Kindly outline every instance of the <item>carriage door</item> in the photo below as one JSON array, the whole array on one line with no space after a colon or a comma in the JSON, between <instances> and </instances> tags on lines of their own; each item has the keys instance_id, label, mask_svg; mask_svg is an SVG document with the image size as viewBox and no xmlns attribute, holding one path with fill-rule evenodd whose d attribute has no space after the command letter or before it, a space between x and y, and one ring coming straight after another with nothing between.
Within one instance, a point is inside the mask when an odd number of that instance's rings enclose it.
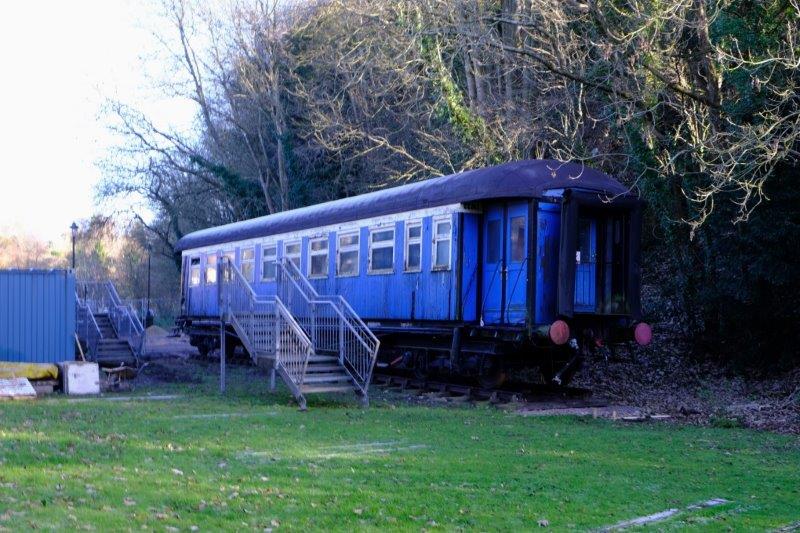
<instances>
[{"instance_id":1,"label":"carriage door","mask_svg":"<svg viewBox=\"0 0 800 533\"><path fill-rule=\"evenodd\" d=\"M596 311L597 295L597 221L593 219L580 217L578 221L578 234L576 255L575 290L574 311L579 312L592 312Z\"/></svg>"},{"instance_id":2,"label":"carriage door","mask_svg":"<svg viewBox=\"0 0 800 533\"><path fill-rule=\"evenodd\" d=\"M507 209L506 232L505 238L506 260L504 321L509 324L524 324L526 316L528 255L527 251L528 243L528 202L523 202L508 203Z\"/></svg>"},{"instance_id":3,"label":"carriage door","mask_svg":"<svg viewBox=\"0 0 800 533\"><path fill-rule=\"evenodd\" d=\"M505 209L504 204L490 204L486 208L484 216L483 239L482 291L482 300L480 318L484 324L496 324L501 322L503 308L504 242L505 229L504 225L505 219L504 213Z\"/></svg>"},{"instance_id":4,"label":"carriage door","mask_svg":"<svg viewBox=\"0 0 800 533\"><path fill-rule=\"evenodd\" d=\"M524 323L526 314L527 288L527 232L528 206L527 202L489 204L484 213L482 283L482 301L481 316L484 324L513 324Z\"/></svg>"},{"instance_id":5,"label":"carriage door","mask_svg":"<svg viewBox=\"0 0 800 533\"><path fill-rule=\"evenodd\" d=\"M189 260L188 285L187 296L187 302L188 314L191 316L199 316L203 314L203 298L201 280L201 258L198 256L192 256Z\"/></svg>"}]
</instances>

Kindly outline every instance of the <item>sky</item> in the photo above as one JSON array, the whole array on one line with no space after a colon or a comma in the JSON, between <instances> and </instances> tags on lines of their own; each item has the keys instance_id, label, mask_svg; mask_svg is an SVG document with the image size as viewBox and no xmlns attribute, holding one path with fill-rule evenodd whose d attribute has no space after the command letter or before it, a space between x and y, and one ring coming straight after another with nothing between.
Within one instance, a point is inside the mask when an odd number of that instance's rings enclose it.
<instances>
[{"instance_id":1,"label":"sky","mask_svg":"<svg viewBox=\"0 0 800 533\"><path fill-rule=\"evenodd\" d=\"M108 130L109 119L102 113L107 98L117 99L145 111L161 124L174 124L181 129L193 120L194 108L188 101L166 99L152 89L156 77L169 71L169 63L152 31L167 30L156 1L76 0L69 2L53 0L4 3L0 20L0 190L0 234L20 234L56 242L65 239L72 221L86 219L96 212L112 213L125 205L95 205L95 187L102 177L98 164L117 140Z\"/></svg>"}]
</instances>

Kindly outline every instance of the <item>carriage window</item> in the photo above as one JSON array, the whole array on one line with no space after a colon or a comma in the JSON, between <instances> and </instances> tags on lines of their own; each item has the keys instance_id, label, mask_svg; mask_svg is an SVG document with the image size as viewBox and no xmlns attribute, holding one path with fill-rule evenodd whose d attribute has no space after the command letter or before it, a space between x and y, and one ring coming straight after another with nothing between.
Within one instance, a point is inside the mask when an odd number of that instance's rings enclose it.
<instances>
[{"instance_id":1,"label":"carriage window","mask_svg":"<svg viewBox=\"0 0 800 533\"><path fill-rule=\"evenodd\" d=\"M524 217L511 217L511 262L522 262L525 258L525 221Z\"/></svg>"},{"instance_id":2,"label":"carriage window","mask_svg":"<svg viewBox=\"0 0 800 533\"><path fill-rule=\"evenodd\" d=\"M407 222L406 227L405 272L419 272L421 268L422 225L418 220L414 222Z\"/></svg>"},{"instance_id":3,"label":"carriage window","mask_svg":"<svg viewBox=\"0 0 800 533\"><path fill-rule=\"evenodd\" d=\"M502 240L500 235L501 231L501 220L488 220L487 235L487 245L486 262L494 264L499 262L501 253Z\"/></svg>"},{"instance_id":4,"label":"carriage window","mask_svg":"<svg viewBox=\"0 0 800 533\"><path fill-rule=\"evenodd\" d=\"M217 278L217 254L209 254L206 258L205 279L205 283L211 285L216 284Z\"/></svg>"},{"instance_id":5,"label":"carriage window","mask_svg":"<svg viewBox=\"0 0 800 533\"><path fill-rule=\"evenodd\" d=\"M393 272L394 256L394 229L375 229L370 232L369 252L370 250L369 261L369 273L389 273Z\"/></svg>"},{"instance_id":6,"label":"carriage window","mask_svg":"<svg viewBox=\"0 0 800 533\"><path fill-rule=\"evenodd\" d=\"M190 269L189 286L194 287L200 285L201 274L200 263L200 257L193 257L190 261Z\"/></svg>"},{"instance_id":7,"label":"carriage window","mask_svg":"<svg viewBox=\"0 0 800 533\"><path fill-rule=\"evenodd\" d=\"M347 234L339 235L338 239L337 260L337 276L357 276L359 269L359 243L360 241L358 233Z\"/></svg>"},{"instance_id":8,"label":"carriage window","mask_svg":"<svg viewBox=\"0 0 800 533\"><path fill-rule=\"evenodd\" d=\"M284 257L290 260L300 271L300 262L301 248L299 242L295 242L293 243L288 243L284 244Z\"/></svg>"},{"instance_id":9,"label":"carriage window","mask_svg":"<svg viewBox=\"0 0 800 533\"><path fill-rule=\"evenodd\" d=\"M309 248L308 267L309 277L317 277L315 278L327 277L328 273L328 237L322 237L309 240Z\"/></svg>"},{"instance_id":10,"label":"carriage window","mask_svg":"<svg viewBox=\"0 0 800 533\"><path fill-rule=\"evenodd\" d=\"M254 273L255 257L254 248L246 248L241 250L241 259L240 270L245 280L252 283L254 280Z\"/></svg>"},{"instance_id":11,"label":"carriage window","mask_svg":"<svg viewBox=\"0 0 800 533\"><path fill-rule=\"evenodd\" d=\"M277 247L276 245L262 246L262 269L261 273L262 277L262 281L271 281L276 279L276 269Z\"/></svg>"},{"instance_id":12,"label":"carriage window","mask_svg":"<svg viewBox=\"0 0 800 533\"><path fill-rule=\"evenodd\" d=\"M223 253L223 259L227 259L227 261L223 261L223 266L233 266L235 259L235 252L231 251ZM227 268L223 270L223 282L227 282L231 281L231 270Z\"/></svg>"},{"instance_id":13,"label":"carriage window","mask_svg":"<svg viewBox=\"0 0 800 533\"><path fill-rule=\"evenodd\" d=\"M435 221L434 226L433 250L434 254L433 270L447 270L450 268L451 254L452 228L452 224L450 220L444 220L440 221Z\"/></svg>"}]
</instances>

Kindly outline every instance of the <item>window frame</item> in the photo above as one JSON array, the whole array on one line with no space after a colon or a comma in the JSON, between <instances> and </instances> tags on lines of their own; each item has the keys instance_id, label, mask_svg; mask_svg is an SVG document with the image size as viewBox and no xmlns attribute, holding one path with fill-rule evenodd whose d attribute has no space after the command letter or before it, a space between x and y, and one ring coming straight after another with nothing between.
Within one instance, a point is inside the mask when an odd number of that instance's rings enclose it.
<instances>
[{"instance_id":1,"label":"window frame","mask_svg":"<svg viewBox=\"0 0 800 533\"><path fill-rule=\"evenodd\" d=\"M201 258L198 254L198 256L189 256L189 269L188 286L192 288L200 286L202 282L202 263ZM196 278L196 282L194 281L195 277L194 274L195 268L197 274ZM196 260L196 264L192 263Z\"/></svg>"},{"instance_id":2,"label":"window frame","mask_svg":"<svg viewBox=\"0 0 800 533\"><path fill-rule=\"evenodd\" d=\"M448 215L433 218L432 223L432 250L431 271L434 272L451 270L452 266L452 260L453 228L453 217ZM438 242L448 241L449 245L449 251L446 265L438 265L436 264ZM438 225L442 223L446 223L450 224L450 229L449 234L445 237L440 237L438 233Z\"/></svg>"},{"instance_id":3,"label":"window frame","mask_svg":"<svg viewBox=\"0 0 800 533\"><path fill-rule=\"evenodd\" d=\"M526 217L522 215L517 216L509 217L509 238L508 263L523 263L527 260L526 253L527 242L526 244L528 229L526 226ZM521 221L521 226L517 228L522 230L522 238L518 241L514 232L515 230L515 221ZM520 252L520 257L515 259L515 252Z\"/></svg>"},{"instance_id":4,"label":"window frame","mask_svg":"<svg viewBox=\"0 0 800 533\"><path fill-rule=\"evenodd\" d=\"M282 248L282 258L290 260L296 256L298 262L294 263L298 270L301 271L302 263L302 239L297 239L299 240L283 241ZM288 255L287 248L293 245L297 245L298 250L296 254Z\"/></svg>"},{"instance_id":5,"label":"window frame","mask_svg":"<svg viewBox=\"0 0 800 533\"><path fill-rule=\"evenodd\" d=\"M218 261L218 255L216 251L212 253L207 253L205 257L205 266L203 270L203 280L206 285L216 285L218 280L217 281ZM209 260L213 258L213 267L209 267ZM209 273L213 271L213 282L209 278Z\"/></svg>"},{"instance_id":6,"label":"window frame","mask_svg":"<svg viewBox=\"0 0 800 533\"><path fill-rule=\"evenodd\" d=\"M222 261L226 256L231 264L235 266L236 262L235 260L236 254L235 248L234 250L221 251L218 261ZM228 270L223 270L223 282L231 282L231 277Z\"/></svg>"},{"instance_id":7,"label":"window frame","mask_svg":"<svg viewBox=\"0 0 800 533\"><path fill-rule=\"evenodd\" d=\"M394 274L395 268L396 227L394 225L378 226L370 228L368 232L368 264L367 273L370 275L381 275ZM372 263L374 249L391 248L392 252L392 262L390 268L382 269L374 269ZM389 231L392 233L392 238L384 241L373 242L373 235L377 233Z\"/></svg>"},{"instance_id":8,"label":"window frame","mask_svg":"<svg viewBox=\"0 0 800 533\"><path fill-rule=\"evenodd\" d=\"M249 246L240 248L240 252L239 269L246 281L250 283L255 283L255 265L256 261L255 246ZM251 270L249 278L245 273L244 268L245 264L251 265ZM249 259L245 259L245 251L252 251L252 257Z\"/></svg>"},{"instance_id":9,"label":"window frame","mask_svg":"<svg viewBox=\"0 0 800 533\"><path fill-rule=\"evenodd\" d=\"M410 220L405 223L404 263L404 273L417 273L422 271L422 246L424 230L422 220L418 219ZM409 249L412 244L415 245L419 245L419 266L415 268L409 268ZM410 230L417 227L420 229L419 237L410 237Z\"/></svg>"},{"instance_id":10,"label":"window frame","mask_svg":"<svg viewBox=\"0 0 800 533\"><path fill-rule=\"evenodd\" d=\"M360 232L357 228L350 230L344 230L336 233L336 277L357 277L360 273ZM348 273L341 273L341 254L344 252L352 252L356 251L355 271ZM356 237L357 242L354 244L342 245L340 240L344 237L352 237Z\"/></svg>"},{"instance_id":11,"label":"window frame","mask_svg":"<svg viewBox=\"0 0 800 533\"><path fill-rule=\"evenodd\" d=\"M321 236L309 237L307 243L307 273L309 279L324 279L329 277L329 259L330 245L328 235ZM313 257L320 256L325 255L325 268L324 273L313 274L312 267ZM323 250L313 250L313 243L317 242L324 242L325 246Z\"/></svg>"},{"instance_id":12,"label":"window frame","mask_svg":"<svg viewBox=\"0 0 800 533\"><path fill-rule=\"evenodd\" d=\"M274 277L267 277L265 274L266 270L265 266L268 257L271 257L273 263L277 262L278 252L278 247L276 242L272 242L270 243L265 243L261 245L261 273L260 278L261 282L271 282L277 280L277 265ZM269 255L265 252L270 248L274 249L274 253Z\"/></svg>"}]
</instances>

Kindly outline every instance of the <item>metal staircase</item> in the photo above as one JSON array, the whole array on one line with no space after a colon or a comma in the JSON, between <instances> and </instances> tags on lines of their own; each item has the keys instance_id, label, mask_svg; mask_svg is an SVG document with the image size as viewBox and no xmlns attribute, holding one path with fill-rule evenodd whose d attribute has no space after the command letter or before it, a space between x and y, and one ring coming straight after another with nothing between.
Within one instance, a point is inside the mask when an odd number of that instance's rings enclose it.
<instances>
[{"instance_id":1,"label":"metal staircase","mask_svg":"<svg viewBox=\"0 0 800 533\"><path fill-rule=\"evenodd\" d=\"M144 327L132 307L122 302L113 283L109 281L101 282L78 282L76 289L76 332L80 341L85 347L90 359L104 366L137 366L144 340Z\"/></svg>"},{"instance_id":2,"label":"metal staircase","mask_svg":"<svg viewBox=\"0 0 800 533\"><path fill-rule=\"evenodd\" d=\"M292 262L284 259L277 262L277 290L275 295L262 296L258 295L227 256L220 264L220 305L223 321L231 325L253 359L266 358L273 360L273 367L293 393L301 408L306 409L306 394L352 391L359 395L364 405L368 405L368 389L380 342L341 296L320 296Z\"/></svg>"}]
</instances>

